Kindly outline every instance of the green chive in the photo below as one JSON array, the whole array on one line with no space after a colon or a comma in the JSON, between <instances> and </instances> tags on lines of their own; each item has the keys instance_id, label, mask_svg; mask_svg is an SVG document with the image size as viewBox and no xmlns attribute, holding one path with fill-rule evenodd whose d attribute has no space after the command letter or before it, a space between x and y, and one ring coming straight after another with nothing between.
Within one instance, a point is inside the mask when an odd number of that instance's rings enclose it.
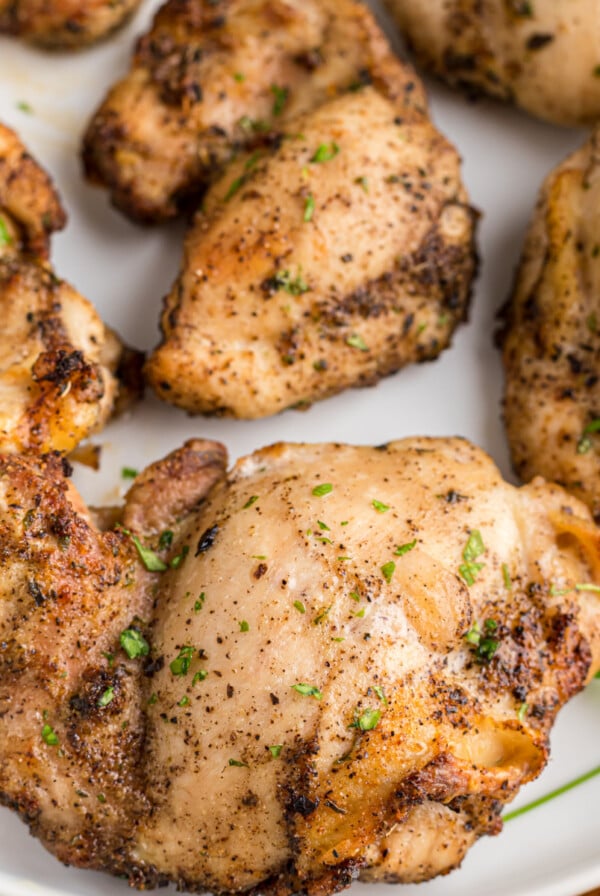
<instances>
[{"instance_id":1,"label":"green chive","mask_svg":"<svg viewBox=\"0 0 600 896\"><path fill-rule=\"evenodd\" d=\"M129 467L123 467L121 470L121 477L124 479L134 479L138 476L139 472L137 469Z\"/></svg>"},{"instance_id":2,"label":"green chive","mask_svg":"<svg viewBox=\"0 0 600 896\"><path fill-rule=\"evenodd\" d=\"M600 774L600 766L597 767L579 776L566 784L535 800L502 816L502 821L507 822L526 813L577 787Z\"/></svg>"},{"instance_id":3,"label":"green chive","mask_svg":"<svg viewBox=\"0 0 600 896\"><path fill-rule=\"evenodd\" d=\"M254 495L249 498L245 504L244 504L242 509L247 509L252 506L255 502L259 500L259 496L258 495Z\"/></svg>"},{"instance_id":4,"label":"green chive","mask_svg":"<svg viewBox=\"0 0 600 896\"><path fill-rule=\"evenodd\" d=\"M323 163L332 160L340 151L339 145L333 141L328 144L324 143L319 145L319 146L310 160L311 163Z\"/></svg>"},{"instance_id":5,"label":"green chive","mask_svg":"<svg viewBox=\"0 0 600 896\"><path fill-rule=\"evenodd\" d=\"M387 512L390 508L390 506L375 499L372 501L372 505L378 513L383 513Z\"/></svg>"},{"instance_id":6,"label":"green chive","mask_svg":"<svg viewBox=\"0 0 600 896\"><path fill-rule=\"evenodd\" d=\"M306 610L304 605L301 601L297 600L295 600L293 605L297 611L301 613L301 614L305 614Z\"/></svg>"},{"instance_id":7,"label":"green chive","mask_svg":"<svg viewBox=\"0 0 600 896\"><path fill-rule=\"evenodd\" d=\"M406 543L398 546L394 552L394 555L399 556L403 556L412 550L413 550L417 543L416 538L412 542Z\"/></svg>"},{"instance_id":8,"label":"green chive","mask_svg":"<svg viewBox=\"0 0 600 896\"><path fill-rule=\"evenodd\" d=\"M228 761L229 766L238 767L242 767L249 768L248 764L242 761L234 759L229 759L229 763Z\"/></svg>"},{"instance_id":9,"label":"green chive","mask_svg":"<svg viewBox=\"0 0 600 896\"><path fill-rule=\"evenodd\" d=\"M333 490L333 485L330 483L323 483L316 486L312 489L312 493L314 496L321 497L331 493Z\"/></svg>"},{"instance_id":10,"label":"green chive","mask_svg":"<svg viewBox=\"0 0 600 896\"><path fill-rule=\"evenodd\" d=\"M380 710L375 710L368 708L357 718L357 727L362 731L366 731L373 730L377 725L381 716Z\"/></svg>"},{"instance_id":11,"label":"green chive","mask_svg":"<svg viewBox=\"0 0 600 896\"><path fill-rule=\"evenodd\" d=\"M311 193L305 200L304 213L303 218L304 222L310 222L312 218L315 207L315 203L314 198Z\"/></svg>"},{"instance_id":12,"label":"green chive","mask_svg":"<svg viewBox=\"0 0 600 896\"><path fill-rule=\"evenodd\" d=\"M191 646L182 646L178 655L170 664L170 669L173 675L178 676L184 676L188 673L195 650L195 648Z\"/></svg>"}]
</instances>

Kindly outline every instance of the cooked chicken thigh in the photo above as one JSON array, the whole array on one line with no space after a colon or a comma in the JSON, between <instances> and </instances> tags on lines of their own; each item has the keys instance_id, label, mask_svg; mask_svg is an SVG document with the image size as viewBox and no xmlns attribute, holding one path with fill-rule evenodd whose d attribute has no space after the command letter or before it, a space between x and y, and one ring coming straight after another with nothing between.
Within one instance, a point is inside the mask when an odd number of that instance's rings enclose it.
<instances>
[{"instance_id":1,"label":"cooked chicken thigh","mask_svg":"<svg viewBox=\"0 0 600 896\"><path fill-rule=\"evenodd\" d=\"M596 131L583 146L546 177L530 227L511 299L504 311L503 353L506 375L504 410L513 462L517 471L525 481L538 473L562 484L588 503L596 518L600 518L600 344L600 131Z\"/></svg>"},{"instance_id":2,"label":"cooked chicken thigh","mask_svg":"<svg viewBox=\"0 0 600 896\"><path fill-rule=\"evenodd\" d=\"M407 72L400 63L389 64L386 87L367 86L323 103L319 108L290 121L284 137L236 160L209 192L186 241L182 272L168 297L162 319L164 339L147 363L147 379L162 398L190 411L250 418L272 414L291 406L307 404L351 386L370 385L410 362L433 359L446 347L457 324L465 318L476 263L473 240L475 216L461 182L458 155L414 102Z\"/></svg>"},{"instance_id":3,"label":"cooked chicken thigh","mask_svg":"<svg viewBox=\"0 0 600 896\"><path fill-rule=\"evenodd\" d=\"M88 177L109 187L114 203L130 217L151 223L177 214L183 208L197 206L198 197L230 158L261 135L280 132L289 118L311 109L347 89L374 80L385 79L390 49L368 9L353 0L213 0L169 0L159 11L150 32L139 41L130 73L111 90L89 125L84 141L84 162ZM407 76L406 89L412 90L415 104L426 105L420 84Z\"/></svg>"},{"instance_id":4,"label":"cooked chicken thigh","mask_svg":"<svg viewBox=\"0 0 600 896\"><path fill-rule=\"evenodd\" d=\"M572 125L594 123L600 116L600 8L596 0L421 0L385 0L407 38L419 61L449 83L470 93L485 93L501 100L513 102L534 115L559 124Z\"/></svg>"},{"instance_id":5,"label":"cooked chicken thigh","mask_svg":"<svg viewBox=\"0 0 600 896\"><path fill-rule=\"evenodd\" d=\"M460 439L410 439L374 449L339 445L275 445L243 459L226 475L224 449L213 442L192 442L140 475L127 497L120 528L99 532L55 459L4 457L0 463L0 525L3 565L0 653L0 795L62 861L124 874L140 888L171 880L191 890L331 893L358 876L371 880L421 880L454 867L477 836L500 830L500 809L547 762L549 730L560 706L600 667L600 605L591 586L600 584L600 539L587 509L578 500L539 479L519 490L503 482L489 457Z\"/></svg>"},{"instance_id":6,"label":"cooked chicken thigh","mask_svg":"<svg viewBox=\"0 0 600 896\"><path fill-rule=\"evenodd\" d=\"M0 125L0 352L0 451L70 451L85 437L103 425L114 410L118 398L124 401L135 384L135 368L140 366L137 354L123 347L113 332L102 323L90 303L54 274L48 262L49 239L52 232L64 226L65 216L56 193L48 177L30 156L14 132ZM118 375L126 377L127 385L121 390Z\"/></svg>"},{"instance_id":7,"label":"cooked chicken thigh","mask_svg":"<svg viewBox=\"0 0 600 896\"><path fill-rule=\"evenodd\" d=\"M75 49L97 41L118 28L138 6L140 0L0 0L0 32L16 35L36 44L53 49Z\"/></svg>"}]
</instances>

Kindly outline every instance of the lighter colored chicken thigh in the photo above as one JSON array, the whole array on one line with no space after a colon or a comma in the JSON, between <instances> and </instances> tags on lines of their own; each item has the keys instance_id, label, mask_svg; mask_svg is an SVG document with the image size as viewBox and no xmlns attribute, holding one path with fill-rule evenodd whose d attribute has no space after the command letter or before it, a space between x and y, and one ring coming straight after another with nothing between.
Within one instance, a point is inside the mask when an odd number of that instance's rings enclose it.
<instances>
[{"instance_id":1,"label":"lighter colored chicken thigh","mask_svg":"<svg viewBox=\"0 0 600 896\"><path fill-rule=\"evenodd\" d=\"M310 403L350 387L370 385L408 363L433 359L446 347L457 324L465 318L476 264L474 245L475 216L460 178L460 161L456 151L431 124L418 95L415 103L412 74L390 57L386 82L352 91L323 103L319 108L289 121L281 140L236 159L210 191L186 239L182 271L166 301L162 319L163 341L150 358L146 370L149 382L162 398L191 412L256 418Z\"/></svg>"},{"instance_id":2,"label":"lighter colored chicken thigh","mask_svg":"<svg viewBox=\"0 0 600 896\"><path fill-rule=\"evenodd\" d=\"M64 226L65 218L58 196L48 177L32 158L14 132L0 125L0 348L0 451L70 451L84 438L103 425L114 411L118 401L139 390L139 357L122 345L114 333L102 323L91 304L53 272L48 260L50 233Z\"/></svg>"},{"instance_id":3,"label":"lighter colored chicken thigh","mask_svg":"<svg viewBox=\"0 0 600 896\"><path fill-rule=\"evenodd\" d=\"M528 233L512 296L504 311L503 354L506 376L504 411L512 457L516 470L525 481L538 474L560 483L588 503L596 518L600 517L600 133L597 129L584 145L550 173L544 183Z\"/></svg>"},{"instance_id":4,"label":"lighter colored chicken thigh","mask_svg":"<svg viewBox=\"0 0 600 896\"><path fill-rule=\"evenodd\" d=\"M375 448L334 445L277 445L240 460L227 475L224 448L196 440L140 474L126 498L119 529L100 532L55 460L7 457L0 462L0 531L4 562L0 624L0 793L61 860L125 875L140 888L173 880L189 890L332 893L355 879L419 881L456 866L475 837L501 829L500 812L521 785L539 773L548 757L548 734L557 711L600 666L600 609L594 587L600 583L600 537L584 504L540 479L519 490L503 482L488 456L461 439L410 439Z\"/></svg>"},{"instance_id":5,"label":"lighter colored chicken thigh","mask_svg":"<svg viewBox=\"0 0 600 896\"><path fill-rule=\"evenodd\" d=\"M385 0L420 62L449 83L470 93L484 93L501 100L513 102L535 116L563 125L591 124L600 118L600 6L597 0L454 0Z\"/></svg>"}]
</instances>

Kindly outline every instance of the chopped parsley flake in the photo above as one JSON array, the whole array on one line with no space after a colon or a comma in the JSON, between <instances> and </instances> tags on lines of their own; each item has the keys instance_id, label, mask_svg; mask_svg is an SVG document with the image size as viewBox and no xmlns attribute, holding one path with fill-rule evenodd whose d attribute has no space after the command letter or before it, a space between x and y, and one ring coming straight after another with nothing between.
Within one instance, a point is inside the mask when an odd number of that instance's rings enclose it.
<instances>
[{"instance_id":1,"label":"chopped parsley flake","mask_svg":"<svg viewBox=\"0 0 600 896\"><path fill-rule=\"evenodd\" d=\"M377 725L381 716L381 710L366 708L360 715L356 715L355 721L351 727L355 727L362 731L369 731L374 729Z\"/></svg>"},{"instance_id":2,"label":"chopped parsley flake","mask_svg":"<svg viewBox=\"0 0 600 896\"><path fill-rule=\"evenodd\" d=\"M183 707L184 707L190 704L189 696L185 695L184 695L178 703L178 706Z\"/></svg>"},{"instance_id":3,"label":"chopped parsley flake","mask_svg":"<svg viewBox=\"0 0 600 896\"><path fill-rule=\"evenodd\" d=\"M301 614L305 614L306 610L304 605L300 600L296 600L293 605L297 611L301 613Z\"/></svg>"},{"instance_id":4,"label":"chopped parsley flake","mask_svg":"<svg viewBox=\"0 0 600 896\"><path fill-rule=\"evenodd\" d=\"M228 761L229 766L237 767L241 767L248 768L248 764L242 761L234 759L229 759L229 763Z\"/></svg>"},{"instance_id":5,"label":"chopped parsley flake","mask_svg":"<svg viewBox=\"0 0 600 896\"><path fill-rule=\"evenodd\" d=\"M315 201L313 195L309 194L305 201L304 211L303 218L304 222L310 222L312 218L314 212L315 206Z\"/></svg>"},{"instance_id":6,"label":"chopped parsley flake","mask_svg":"<svg viewBox=\"0 0 600 896\"><path fill-rule=\"evenodd\" d=\"M293 278L289 270L284 270L275 274L272 282L275 289L277 290L281 289L293 296L298 296L306 293L309 289L308 284L303 277L299 270L295 278Z\"/></svg>"},{"instance_id":7,"label":"chopped parsley flake","mask_svg":"<svg viewBox=\"0 0 600 896\"><path fill-rule=\"evenodd\" d=\"M321 530L330 531L330 527L325 523L322 521L318 520L317 523L319 527Z\"/></svg>"},{"instance_id":8,"label":"chopped parsley flake","mask_svg":"<svg viewBox=\"0 0 600 896\"><path fill-rule=\"evenodd\" d=\"M190 549L189 545L183 545L181 552L172 558L169 563L170 567L175 569L179 568L185 558L188 554Z\"/></svg>"},{"instance_id":9,"label":"chopped parsley flake","mask_svg":"<svg viewBox=\"0 0 600 896\"><path fill-rule=\"evenodd\" d=\"M499 645L499 641L491 635L497 630L498 624L494 619L485 619L483 632L476 621L470 630L464 636L468 644L474 648L475 658L482 664L490 663L489 662L495 654Z\"/></svg>"},{"instance_id":10,"label":"chopped parsley flake","mask_svg":"<svg viewBox=\"0 0 600 896\"><path fill-rule=\"evenodd\" d=\"M298 683L291 686L295 691L304 696L310 696L320 701L322 698L322 694L320 690L316 687L306 683Z\"/></svg>"},{"instance_id":11,"label":"chopped parsley flake","mask_svg":"<svg viewBox=\"0 0 600 896\"><path fill-rule=\"evenodd\" d=\"M330 606L323 608L313 620L313 624L317 625L321 623L328 615L332 608L332 604Z\"/></svg>"},{"instance_id":12,"label":"chopped parsley flake","mask_svg":"<svg viewBox=\"0 0 600 896\"><path fill-rule=\"evenodd\" d=\"M26 114L33 114L33 109L31 105L26 101L18 101L16 105L18 109Z\"/></svg>"},{"instance_id":13,"label":"chopped parsley flake","mask_svg":"<svg viewBox=\"0 0 600 896\"><path fill-rule=\"evenodd\" d=\"M59 741L58 736L54 730L49 724L45 724L42 728L41 732L41 736L44 742L48 745L53 746L58 745Z\"/></svg>"},{"instance_id":14,"label":"chopped parsley flake","mask_svg":"<svg viewBox=\"0 0 600 896\"><path fill-rule=\"evenodd\" d=\"M479 530L471 530L467 543L463 551L463 558L465 562L459 566L459 573L468 586L472 586L475 582L478 573L483 568L485 564L481 562L475 562L476 558L485 552L485 547Z\"/></svg>"},{"instance_id":15,"label":"chopped parsley flake","mask_svg":"<svg viewBox=\"0 0 600 896\"><path fill-rule=\"evenodd\" d=\"M591 434L600 432L600 418L596 418L588 423L584 428L577 444L577 453L582 454L588 453L592 447L592 441L589 437Z\"/></svg>"},{"instance_id":16,"label":"chopped parsley flake","mask_svg":"<svg viewBox=\"0 0 600 896\"><path fill-rule=\"evenodd\" d=\"M0 214L0 247L5 247L11 245L12 241L12 238L9 232L5 219Z\"/></svg>"},{"instance_id":17,"label":"chopped parsley flake","mask_svg":"<svg viewBox=\"0 0 600 896\"><path fill-rule=\"evenodd\" d=\"M323 163L332 160L340 152L340 148L336 142L332 141L331 143L321 143L310 160L311 163Z\"/></svg>"},{"instance_id":18,"label":"chopped parsley flake","mask_svg":"<svg viewBox=\"0 0 600 896\"><path fill-rule=\"evenodd\" d=\"M369 192L369 187L368 180L364 175L355 179L355 183L361 186L364 192L368 194Z\"/></svg>"},{"instance_id":19,"label":"chopped parsley flake","mask_svg":"<svg viewBox=\"0 0 600 896\"><path fill-rule=\"evenodd\" d=\"M250 507L259 500L259 496L258 495L254 495L249 498L245 504L244 504L242 509L247 509Z\"/></svg>"},{"instance_id":20,"label":"chopped parsley flake","mask_svg":"<svg viewBox=\"0 0 600 896\"><path fill-rule=\"evenodd\" d=\"M345 341L347 345L351 347L365 352L370 350L369 349L363 338L360 334L352 334L347 336Z\"/></svg>"},{"instance_id":21,"label":"chopped parsley flake","mask_svg":"<svg viewBox=\"0 0 600 896\"><path fill-rule=\"evenodd\" d=\"M314 496L321 497L331 493L333 490L333 485L330 483L322 483L312 488L312 493Z\"/></svg>"},{"instance_id":22,"label":"chopped parsley flake","mask_svg":"<svg viewBox=\"0 0 600 896\"><path fill-rule=\"evenodd\" d=\"M149 698L148 699L147 704L150 705L154 705L156 704L158 700L158 696L156 692L153 692Z\"/></svg>"},{"instance_id":23,"label":"chopped parsley flake","mask_svg":"<svg viewBox=\"0 0 600 896\"><path fill-rule=\"evenodd\" d=\"M353 614L353 616L359 618L363 618L365 615L365 610L364 608Z\"/></svg>"},{"instance_id":24,"label":"chopped parsley flake","mask_svg":"<svg viewBox=\"0 0 600 896\"><path fill-rule=\"evenodd\" d=\"M283 748L283 744L275 744L277 745L272 745L268 747L269 750L273 758L278 758L280 755Z\"/></svg>"},{"instance_id":25,"label":"chopped parsley flake","mask_svg":"<svg viewBox=\"0 0 600 896\"><path fill-rule=\"evenodd\" d=\"M583 592L584 591L600 593L600 586L594 584L588 583L579 583L575 585L575 590L579 592Z\"/></svg>"},{"instance_id":26,"label":"chopped parsley flake","mask_svg":"<svg viewBox=\"0 0 600 896\"><path fill-rule=\"evenodd\" d=\"M138 470L134 468L128 467L123 467L121 470L121 477L124 479L135 479L138 475Z\"/></svg>"},{"instance_id":27,"label":"chopped parsley flake","mask_svg":"<svg viewBox=\"0 0 600 896\"><path fill-rule=\"evenodd\" d=\"M394 555L399 556L403 556L412 550L413 550L417 543L416 538L411 542L407 543L397 546L396 550L394 551Z\"/></svg>"},{"instance_id":28,"label":"chopped parsley flake","mask_svg":"<svg viewBox=\"0 0 600 896\"><path fill-rule=\"evenodd\" d=\"M512 582L509 569L506 563L502 563L502 569L503 579L505 587L508 591L512 590Z\"/></svg>"},{"instance_id":29,"label":"chopped parsley flake","mask_svg":"<svg viewBox=\"0 0 600 896\"><path fill-rule=\"evenodd\" d=\"M237 82L242 82L245 80L245 76L243 73L239 72L235 72L233 76L234 80Z\"/></svg>"},{"instance_id":30,"label":"chopped parsley flake","mask_svg":"<svg viewBox=\"0 0 600 896\"><path fill-rule=\"evenodd\" d=\"M131 660L142 656L146 656L150 653L150 648L148 643L142 635L135 629L129 628L120 633L120 645Z\"/></svg>"},{"instance_id":31,"label":"chopped parsley flake","mask_svg":"<svg viewBox=\"0 0 600 896\"><path fill-rule=\"evenodd\" d=\"M201 592L201 593L196 600L194 604L194 612L199 612L203 607L205 599L205 592Z\"/></svg>"},{"instance_id":32,"label":"chopped parsley flake","mask_svg":"<svg viewBox=\"0 0 600 896\"><path fill-rule=\"evenodd\" d=\"M114 698L114 687L110 686L104 691L98 700L98 707L105 707L111 703Z\"/></svg>"},{"instance_id":33,"label":"chopped parsley flake","mask_svg":"<svg viewBox=\"0 0 600 896\"><path fill-rule=\"evenodd\" d=\"M396 568L396 565L394 561L389 561L381 567L381 571L386 581L390 583Z\"/></svg>"},{"instance_id":34,"label":"chopped parsley flake","mask_svg":"<svg viewBox=\"0 0 600 896\"><path fill-rule=\"evenodd\" d=\"M524 702L520 705L517 715L519 723L523 723L523 722L528 712L529 708L528 703Z\"/></svg>"},{"instance_id":35,"label":"chopped parsley flake","mask_svg":"<svg viewBox=\"0 0 600 896\"><path fill-rule=\"evenodd\" d=\"M373 686L372 689L381 702L385 705L389 704L388 703L387 699L381 686Z\"/></svg>"},{"instance_id":36,"label":"chopped parsley flake","mask_svg":"<svg viewBox=\"0 0 600 896\"><path fill-rule=\"evenodd\" d=\"M248 632L250 628L249 623L245 620L243 620L239 622L239 626L240 632Z\"/></svg>"},{"instance_id":37,"label":"chopped parsley flake","mask_svg":"<svg viewBox=\"0 0 600 896\"><path fill-rule=\"evenodd\" d=\"M280 116L288 99L289 93L289 89L285 87L280 87L276 85L271 85L271 92L274 97L274 101L272 111L274 117Z\"/></svg>"},{"instance_id":38,"label":"chopped parsley flake","mask_svg":"<svg viewBox=\"0 0 600 896\"><path fill-rule=\"evenodd\" d=\"M361 601L360 600L360 594L355 591L351 591L349 597L353 600L357 602Z\"/></svg>"},{"instance_id":39,"label":"chopped parsley flake","mask_svg":"<svg viewBox=\"0 0 600 896\"><path fill-rule=\"evenodd\" d=\"M158 545L158 550L164 550L170 547L172 543L174 535L173 531L169 530L164 530L160 535Z\"/></svg>"},{"instance_id":40,"label":"chopped parsley flake","mask_svg":"<svg viewBox=\"0 0 600 896\"><path fill-rule=\"evenodd\" d=\"M374 507L376 511L380 513L384 513L390 510L390 506L378 500L374 499L372 502L372 506Z\"/></svg>"},{"instance_id":41,"label":"chopped parsley flake","mask_svg":"<svg viewBox=\"0 0 600 896\"><path fill-rule=\"evenodd\" d=\"M192 685L194 685L198 682L202 682L207 678L208 674L208 670L198 670L194 675L192 679Z\"/></svg>"},{"instance_id":42,"label":"chopped parsley flake","mask_svg":"<svg viewBox=\"0 0 600 896\"><path fill-rule=\"evenodd\" d=\"M195 650L195 648L191 646L182 646L178 655L170 664L170 668L173 675L178 676L183 676L188 673Z\"/></svg>"}]
</instances>

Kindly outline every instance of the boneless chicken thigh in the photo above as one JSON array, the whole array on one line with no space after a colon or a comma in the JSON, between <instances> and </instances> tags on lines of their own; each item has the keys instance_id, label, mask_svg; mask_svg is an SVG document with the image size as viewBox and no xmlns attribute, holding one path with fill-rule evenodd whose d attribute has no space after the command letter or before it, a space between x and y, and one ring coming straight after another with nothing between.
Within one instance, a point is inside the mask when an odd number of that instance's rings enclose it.
<instances>
[{"instance_id":1,"label":"boneless chicken thigh","mask_svg":"<svg viewBox=\"0 0 600 896\"><path fill-rule=\"evenodd\" d=\"M600 359L600 251L598 236L600 224L600 131L596 130L583 145L550 173L542 186L526 239L512 294L503 312L504 324L501 338L506 378L504 413L515 470L526 480L538 474L559 482L587 502L596 518L600 518L600 381L598 374Z\"/></svg>"},{"instance_id":2,"label":"boneless chicken thigh","mask_svg":"<svg viewBox=\"0 0 600 896\"><path fill-rule=\"evenodd\" d=\"M114 333L101 321L92 305L68 284L56 276L48 262L50 234L64 226L66 218L57 194L49 178L32 158L14 132L0 125L0 365L0 451L70 451L84 438L101 427L114 411L119 401L125 401L139 390L139 356L124 347Z\"/></svg>"},{"instance_id":3,"label":"boneless chicken thigh","mask_svg":"<svg viewBox=\"0 0 600 896\"><path fill-rule=\"evenodd\" d=\"M0 0L0 32L21 37L29 42L51 49L78 49L105 37L121 25L138 6L139 0Z\"/></svg>"},{"instance_id":4,"label":"boneless chicken thigh","mask_svg":"<svg viewBox=\"0 0 600 896\"><path fill-rule=\"evenodd\" d=\"M453 146L433 127L423 108L410 71L390 57L385 80L344 94L291 121L275 144L268 142L231 164L210 191L187 236L181 273L167 298L162 319L163 340L145 367L149 382L162 398L191 412L256 418L324 398L348 387L370 385L408 363L433 359L446 347L457 324L465 318L476 264L474 245L475 216L460 178L460 160Z\"/></svg>"},{"instance_id":5,"label":"boneless chicken thigh","mask_svg":"<svg viewBox=\"0 0 600 896\"><path fill-rule=\"evenodd\" d=\"M199 197L233 156L253 143L257 136L279 133L286 121L347 90L384 76L390 50L369 9L352 0L168 0L158 12L149 32L138 41L130 72L112 88L89 124L84 140L83 156L87 177L109 188L113 202L130 217L150 223L177 215L183 209L197 207ZM413 81L412 89L425 106L422 89Z\"/></svg>"},{"instance_id":6,"label":"boneless chicken thigh","mask_svg":"<svg viewBox=\"0 0 600 896\"><path fill-rule=\"evenodd\" d=\"M501 810L522 784L539 774L548 757L548 734L557 711L600 667L599 537L586 506L541 478L520 489L507 485L484 453L463 440L414 438L374 448L327 445L281 444L256 452L226 472L226 451L216 443L194 441L140 474L128 495L117 527L101 532L69 483L59 459L7 456L0 461L0 527L3 561L0 669L0 793L60 860L124 875L139 888L170 881L192 890L331 893L354 879L418 881L453 868L480 834L499 832Z\"/></svg>"},{"instance_id":7,"label":"boneless chicken thigh","mask_svg":"<svg viewBox=\"0 0 600 896\"><path fill-rule=\"evenodd\" d=\"M419 62L452 85L472 94L483 93L504 101L512 102L534 115L552 122L569 126L591 124L600 117L600 8L596 0L454 0L385 0L389 8L414 51Z\"/></svg>"}]
</instances>

